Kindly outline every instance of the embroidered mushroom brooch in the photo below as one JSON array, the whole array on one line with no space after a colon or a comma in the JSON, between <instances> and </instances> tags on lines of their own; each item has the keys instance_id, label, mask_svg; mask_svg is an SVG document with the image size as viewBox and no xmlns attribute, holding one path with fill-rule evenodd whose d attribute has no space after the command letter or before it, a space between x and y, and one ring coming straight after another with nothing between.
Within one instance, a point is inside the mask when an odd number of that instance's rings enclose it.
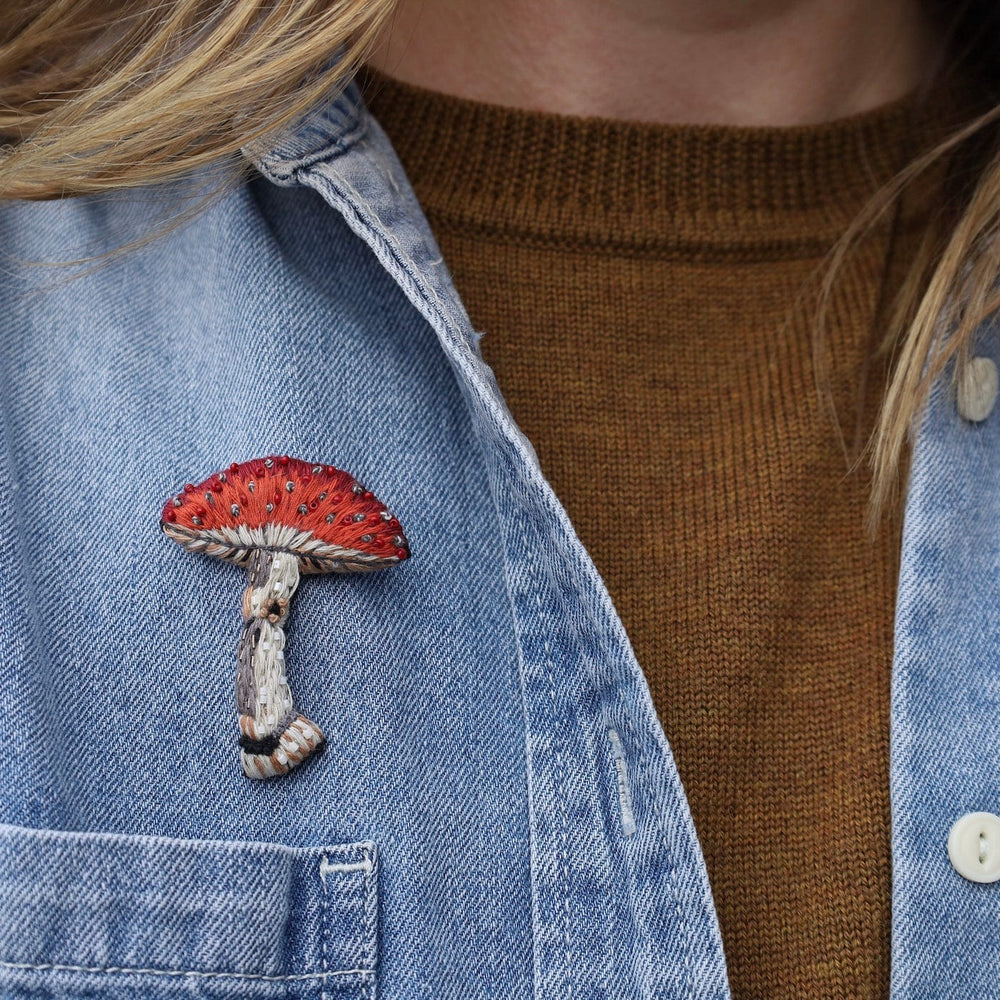
<instances>
[{"instance_id":1,"label":"embroidered mushroom brooch","mask_svg":"<svg viewBox=\"0 0 1000 1000\"><path fill-rule=\"evenodd\" d=\"M322 729L297 710L286 676L283 626L301 574L369 572L395 564L409 557L409 547L399 521L350 474L329 465L314 464L285 456L270 456L232 465L167 501L161 514L161 530L185 548L246 567L249 581L242 600L243 627L237 649L236 691L242 766L247 777L258 779L284 774L325 747Z\"/></svg>"}]
</instances>

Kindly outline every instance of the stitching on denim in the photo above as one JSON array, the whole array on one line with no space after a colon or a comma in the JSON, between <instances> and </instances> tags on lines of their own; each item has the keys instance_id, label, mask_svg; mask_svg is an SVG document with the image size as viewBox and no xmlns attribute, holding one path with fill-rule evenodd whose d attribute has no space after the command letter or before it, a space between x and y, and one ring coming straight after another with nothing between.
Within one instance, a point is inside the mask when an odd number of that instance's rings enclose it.
<instances>
[{"instance_id":1,"label":"stitching on denim","mask_svg":"<svg viewBox=\"0 0 1000 1000\"><path fill-rule=\"evenodd\" d=\"M321 861L320 873L325 876L328 873L349 873L359 871L371 872L372 867L371 862L365 850L365 860L359 862L337 863L329 863L325 854Z\"/></svg>"},{"instance_id":2,"label":"stitching on denim","mask_svg":"<svg viewBox=\"0 0 1000 1000\"><path fill-rule=\"evenodd\" d=\"M572 557L572 553L566 550L564 534L557 530L550 533L554 548L569 561ZM612 940L616 942L621 941L620 934L620 923L616 907L612 904L609 908L613 929ZM513 470L528 494L532 488L533 480L524 468ZM585 617L591 626L591 633L596 644L604 648L605 643L593 619L588 613ZM560 585L554 580L557 589L556 594L559 598L563 607L567 608L567 602L564 595L567 588ZM582 627L573 630L580 641L585 638ZM597 740L597 731L592 734ZM522 530L522 537L526 538L526 534ZM610 652L605 649L606 654L610 657ZM582 605L578 605L582 610L586 610ZM651 944L647 933L647 942Z\"/></svg>"},{"instance_id":3,"label":"stitching on denim","mask_svg":"<svg viewBox=\"0 0 1000 1000\"><path fill-rule=\"evenodd\" d=\"M691 954L691 935L684 917L677 885L677 872L673 852L667 839L666 826L660 807L657 794L651 779L651 773L643 742L633 725L626 705L622 716L638 750L643 781L657 817L657 832L669 859L670 871L669 884L680 931L684 941L683 962L685 970L684 991L688 997L694 997L694 988L692 983ZM652 944L647 931L647 944Z\"/></svg>"},{"instance_id":4,"label":"stitching on denim","mask_svg":"<svg viewBox=\"0 0 1000 1000\"><path fill-rule=\"evenodd\" d=\"M347 153L365 137L369 129L366 115L362 115L355 126L348 131L340 133L330 144L305 154L297 159L289 159L281 154L281 145L257 157L249 147L244 148L261 174L278 184L290 181L297 182L299 172L309 169L319 164L333 160ZM332 136L325 129L314 127L308 131L319 139L328 139Z\"/></svg>"},{"instance_id":5,"label":"stitching on denim","mask_svg":"<svg viewBox=\"0 0 1000 1000\"><path fill-rule=\"evenodd\" d=\"M364 877L365 889L364 918L364 938L363 953L366 965L374 971L376 966L377 912L378 896L376 863L366 849L365 858L367 869ZM374 984L370 990L374 996Z\"/></svg>"},{"instance_id":6,"label":"stitching on denim","mask_svg":"<svg viewBox=\"0 0 1000 1000\"><path fill-rule=\"evenodd\" d=\"M184 977L214 979L231 979L241 981L281 982L322 980L328 977L343 977L352 976L369 977L373 975L373 971L366 969L353 969L337 970L314 973L289 974L280 976L249 973L132 967L102 967L52 963L19 963L0 960L0 968L16 971L61 971L91 974L116 975L149 975L169 977Z\"/></svg>"},{"instance_id":7,"label":"stitching on denim","mask_svg":"<svg viewBox=\"0 0 1000 1000\"><path fill-rule=\"evenodd\" d=\"M328 936L327 924L328 906L328 889L326 876L327 870L327 856L323 855L320 862L319 871L323 888L321 924L322 951L321 958L321 969L325 976L328 970L327 942ZM321 1000L327 1000L326 979L324 978L321 989Z\"/></svg>"},{"instance_id":8,"label":"stitching on denim","mask_svg":"<svg viewBox=\"0 0 1000 1000\"><path fill-rule=\"evenodd\" d=\"M667 836L667 828L651 777L651 771L643 741L639 736L633 724L628 706L623 704L622 718L638 749L641 773L637 775L639 786L646 791L653 804L657 819L656 830L668 856L670 867L670 890L680 931L685 941L683 960L685 971L684 991L686 996L694 997L695 989L691 964L692 936L683 915L677 883L677 869ZM614 660L614 650L609 647L608 637L594 614L592 614L581 601L579 605L590 625L589 633L610 660ZM564 531L557 530L551 533L556 549L567 562L572 563L575 555ZM647 947L652 955L652 941L647 930L645 934ZM529 485L529 480L521 469L520 473L522 484ZM616 701L620 701L620 687L615 684Z\"/></svg>"},{"instance_id":9,"label":"stitching on denim","mask_svg":"<svg viewBox=\"0 0 1000 1000\"><path fill-rule=\"evenodd\" d=\"M403 268L409 282L416 291L420 299L429 307L446 329L455 334L461 345L471 349L471 343L460 328L451 321L440 298L420 277L420 270L415 260L406 253L398 241L374 210L370 202L361 197L360 193L340 175L337 183L327 175L308 170L319 183L314 188L320 194L319 184L347 205L338 209L343 216L345 206ZM364 206L365 212L359 207ZM300 177L298 183L303 183Z\"/></svg>"},{"instance_id":10,"label":"stitching on denim","mask_svg":"<svg viewBox=\"0 0 1000 1000\"><path fill-rule=\"evenodd\" d=\"M335 856L365 856L370 847L368 841L311 848L291 847L281 844L253 841L229 841L167 837L156 835L111 833L100 831L69 831L34 828L0 823L0 836L19 837L28 836L41 842L62 842L71 846L88 843L115 845L137 845L143 848L169 849L182 848L186 851L193 849L226 855L238 854L256 857L271 855L292 858L320 853Z\"/></svg>"},{"instance_id":11,"label":"stitching on denim","mask_svg":"<svg viewBox=\"0 0 1000 1000\"><path fill-rule=\"evenodd\" d=\"M555 737L553 744L556 760L556 789L560 814L562 848L561 855L564 886L563 890L564 930L567 998L572 996L570 929L567 817L565 794L565 780L561 755L558 749L561 727L557 711L555 682L553 676L554 666L551 653L551 646L543 618L539 582L535 567L535 556L528 539L527 519L523 518L522 536L529 570L535 591L535 599L546 658L547 674L552 706L552 718L555 728Z\"/></svg>"},{"instance_id":12,"label":"stitching on denim","mask_svg":"<svg viewBox=\"0 0 1000 1000\"><path fill-rule=\"evenodd\" d=\"M633 835L636 831L631 793L623 747L617 730L613 727L607 727L608 738L611 745L613 765L616 777L623 835L627 837Z\"/></svg>"}]
</instances>

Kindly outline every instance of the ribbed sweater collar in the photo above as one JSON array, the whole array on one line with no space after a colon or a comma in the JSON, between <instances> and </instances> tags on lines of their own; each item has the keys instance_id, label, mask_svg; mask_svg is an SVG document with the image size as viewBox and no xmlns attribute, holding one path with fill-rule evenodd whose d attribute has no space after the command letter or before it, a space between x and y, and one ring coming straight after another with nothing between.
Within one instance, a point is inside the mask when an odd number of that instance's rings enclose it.
<instances>
[{"instance_id":1,"label":"ribbed sweater collar","mask_svg":"<svg viewBox=\"0 0 1000 1000\"><path fill-rule=\"evenodd\" d=\"M872 195L914 154L941 136L962 105L955 88L940 88L919 101L914 94L864 113L817 125L776 127L664 124L562 115L474 101L405 83L367 66L357 76L369 108L387 132L429 218L437 224L473 227L486 237L511 238L534 244L558 243L642 252L703 247L784 251L811 250L836 238ZM906 219L926 207L917 196L903 212Z\"/></svg>"}]
</instances>

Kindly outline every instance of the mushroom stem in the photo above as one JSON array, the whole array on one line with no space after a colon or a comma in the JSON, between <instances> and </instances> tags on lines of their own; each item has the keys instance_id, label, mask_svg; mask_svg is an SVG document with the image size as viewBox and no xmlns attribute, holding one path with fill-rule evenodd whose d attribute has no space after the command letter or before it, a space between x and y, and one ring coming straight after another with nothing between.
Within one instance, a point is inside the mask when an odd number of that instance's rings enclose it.
<instances>
[{"instance_id":1,"label":"mushroom stem","mask_svg":"<svg viewBox=\"0 0 1000 1000\"><path fill-rule=\"evenodd\" d=\"M286 773L326 744L320 728L297 711L286 676L284 652L285 634L282 627L299 581L298 561L294 554L258 549L252 553L248 566L248 585L243 598L244 625L237 651L238 666L236 688L240 733L241 761L244 772L249 778L260 779Z\"/></svg>"}]
</instances>

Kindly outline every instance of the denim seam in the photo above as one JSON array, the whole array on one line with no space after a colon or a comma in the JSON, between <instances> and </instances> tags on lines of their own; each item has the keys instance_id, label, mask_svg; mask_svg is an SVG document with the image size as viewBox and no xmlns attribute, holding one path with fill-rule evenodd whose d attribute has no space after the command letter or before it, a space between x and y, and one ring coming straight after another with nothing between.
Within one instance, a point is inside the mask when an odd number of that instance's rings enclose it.
<instances>
[{"instance_id":1,"label":"denim seam","mask_svg":"<svg viewBox=\"0 0 1000 1000\"><path fill-rule=\"evenodd\" d=\"M320 186L332 191L335 197L354 213L360 223L389 253L403 269L413 289L445 329L455 336L461 346L471 351L472 343L458 324L452 321L442 302L422 278L420 266L402 247L387 226L383 224L369 202L364 199L356 189L340 177L338 183L325 174L315 174L311 169L296 172L292 182L311 187L320 194ZM311 174L316 177L318 183L314 185L306 183L299 174Z\"/></svg>"},{"instance_id":2,"label":"denim seam","mask_svg":"<svg viewBox=\"0 0 1000 1000\"><path fill-rule=\"evenodd\" d=\"M252 856L273 855L284 858L294 858L304 855L311 856L352 858L360 855L364 860L360 862L328 862L329 870L343 870L345 865L359 864L366 867L370 862L370 841L364 841L314 848L300 848L256 841L229 841L101 831L72 831L23 827L0 822L0 834L9 831L26 834L42 843L90 843L157 848L182 847L186 850L195 849L218 853L227 857L235 854Z\"/></svg>"},{"instance_id":3,"label":"denim seam","mask_svg":"<svg viewBox=\"0 0 1000 1000\"><path fill-rule=\"evenodd\" d=\"M375 971L376 967L376 957L375 953L377 929L377 886L375 865L366 850L364 854L365 862L368 866L364 876L365 888L364 921L363 927L365 938L363 948L363 954L366 965ZM362 1000L374 1000L375 992L375 978L368 982L362 984Z\"/></svg>"},{"instance_id":4,"label":"denim seam","mask_svg":"<svg viewBox=\"0 0 1000 1000\"><path fill-rule=\"evenodd\" d=\"M673 856L666 841L666 833L662 823L662 816L657 805L657 814L661 824L658 832L667 848L671 866L670 892L675 910L680 913L680 901L676 886L676 877ZM580 607L590 625L590 633L594 640L604 651L604 655L612 659L612 652L607 649L607 640L594 617L581 602ZM557 528L549 534L554 543L553 547L570 565L574 556L565 534ZM678 922L685 940L684 961L687 974L685 986L688 996L693 996L690 984L690 952L691 938L686 924L682 919ZM519 480L528 493L538 486L524 467L515 469ZM641 930L646 944L647 954L651 956L653 952L653 943L647 928L643 925ZM648 785L649 768L644 766L642 776L637 775L637 788L641 788L639 782L641 777ZM630 731L634 732L627 706L624 712L626 724ZM526 550L531 558L533 551L527 543L527 534L525 529L522 533ZM636 738L635 742L640 749L640 758L645 766L641 742ZM577 634L586 644L586 637L582 633L582 629L576 629ZM561 603L565 603L562 598L562 587L557 587ZM535 573L533 565L529 562L529 570L535 578ZM617 796L617 783L613 792Z\"/></svg>"},{"instance_id":5,"label":"denim seam","mask_svg":"<svg viewBox=\"0 0 1000 1000\"><path fill-rule=\"evenodd\" d=\"M328 890L326 874L327 857L324 853L321 859L319 871L323 887L321 926L322 947L321 966L324 977L328 970L327 939L328 935L327 925L328 903ZM324 978L321 989L321 1000L327 1000L326 979Z\"/></svg>"},{"instance_id":6,"label":"denim seam","mask_svg":"<svg viewBox=\"0 0 1000 1000\"><path fill-rule=\"evenodd\" d=\"M634 726L629 707L623 704L622 716L638 750L641 774L637 776L637 787L646 794L653 804L657 819L656 832L667 853L670 867L669 885L674 907L683 940L683 960L685 971L684 992L687 997L695 997L691 964L692 942L691 932L684 918L677 882L677 867L674 854L667 839L667 827L662 813L644 744ZM610 660L614 660L614 649L608 649L609 638L594 615L580 602L591 628L592 634ZM572 542L562 530L557 530L552 533L556 551L571 565L575 555ZM522 470L518 470L521 483L528 487L531 483ZM647 942L647 949L652 953L652 940L647 929L644 936ZM620 685L616 685L617 693L621 692Z\"/></svg>"},{"instance_id":7,"label":"denim seam","mask_svg":"<svg viewBox=\"0 0 1000 1000\"><path fill-rule=\"evenodd\" d=\"M281 185L299 183L298 173L337 158L349 152L368 132L368 123L365 116L360 116L358 122L350 131L339 134L332 143L297 158L287 159L280 156L280 147L255 160L255 165L259 172L272 181ZM318 134L322 134L322 130L318 129L313 130Z\"/></svg>"},{"instance_id":8,"label":"denim seam","mask_svg":"<svg viewBox=\"0 0 1000 1000\"><path fill-rule=\"evenodd\" d=\"M610 765L610 769L604 772L611 777L613 783L612 802L616 801L618 793L617 772L613 756L608 761L609 741L607 736L608 728L605 720L599 720L603 724L597 728L590 729L590 735L594 745L594 768L600 768L597 758L598 732L603 729L604 764L606 768ZM604 643L595 627L589 635L583 628L575 628L574 633L577 640L577 654L583 658L587 655L586 651L591 640L603 647ZM617 943L623 942L617 906L612 902L609 908L611 924L613 928L611 939ZM567 587L556 583L556 591L562 607L569 618L568 610L572 605L572 600L566 598L573 593ZM551 534L555 550L559 550L561 541L565 540L557 530ZM527 487L529 481L522 475L521 482ZM585 727L590 724L585 715L582 722ZM612 962L620 957L616 954L610 957ZM588 613L585 619L595 625ZM631 874L634 882L634 870ZM564 552L568 559L570 554ZM627 852L627 842L625 848Z\"/></svg>"},{"instance_id":9,"label":"denim seam","mask_svg":"<svg viewBox=\"0 0 1000 1000\"><path fill-rule=\"evenodd\" d=\"M564 776L562 758L557 748L561 735L561 727L558 716L551 647L542 611L539 580L536 572L534 551L528 540L527 518L522 520L522 537L527 557L527 563L535 591L535 599L546 658L547 675L552 707L552 718L555 729L555 739L553 743L557 766L556 771L557 778L556 785L560 816L562 848L561 854L563 877L563 935L566 948L566 975L567 997L572 997L570 921L569 898L569 877L567 855L567 820Z\"/></svg>"},{"instance_id":10,"label":"denim seam","mask_svg":"<svg viewBox=\"0 0 1000 1000\"><path fill-rule=\"evenodd\" d=\"M501 539L503 576L514 635L517 663L518 683L521 696L522 717L524 724L525 786L528 820L529 856L529 875L531 891L532 996L538 1000L538 991L541 978L541 960L539 952L540 924L537 881L538 877L536 861L538 850L538 834L532 768L531 732L528 724L529 712L526 676L527 670L523 638L517 624L519 619L512 576L513 569L509 545L503 531L503 519L496 490L490 481L490 491ZM487 457L482 439L477 436L485 463Z\"/></svg>"},{"instance_id":11,"label":"denim seam","mask_svg":"<svg viewBox=\"0 0 1000 1000\"><path fill-rule=\"evenodd\" d=\"M102 967L52 963L19 963L0 960L0 968L16 971L46 971L109 975L146 975L170 977L184 977L218 979L232 979L240 981L283 982L324 980L329 977L354 976L369 977L373 975L372 969L352 969L282 975L272 975L249 973L132 967Z\"/></svg>"},{"instance_id":12,"label":"denim seam","mask_svg":"<svg viewBox=\"0 0 1000 1000\"><path fill-rule=\"evenodd\" d=\"M652 778L651 772L643 743L633 725L626 705L622 716L637 746L643 778L643 785L649 795L657 818L657 830L660 839L667 852L670 866L670 889L679 926L684 943L683 960L685 971L684 991L687 997L694 997L694 989L691 983L691 935L684 917L677 886L677 868L673 852L667 839L666 827ZM652 940L646 931L647 946L651 949Z\"/></svg>"}]
</instances>

